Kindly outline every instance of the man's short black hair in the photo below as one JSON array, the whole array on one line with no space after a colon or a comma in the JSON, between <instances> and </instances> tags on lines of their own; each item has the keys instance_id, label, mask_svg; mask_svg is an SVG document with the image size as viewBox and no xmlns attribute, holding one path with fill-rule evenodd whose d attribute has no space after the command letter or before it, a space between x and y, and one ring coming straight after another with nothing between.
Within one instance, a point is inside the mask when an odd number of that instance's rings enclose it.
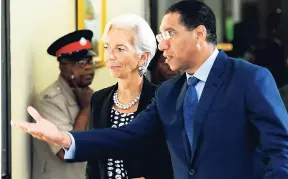
<instances>
[{"instance_id":1,"label":"man's short black hair","mask_svg":"<svg viewBox=\"0 0 288 179\"><path fill-rule=\"evenodd\" d=\"M204 3L200 1L194 1L184 0L179 2L172 5L167 9L166 14L171 13L179 13L181 17L180 20L181 22L187 29L192 30L198 26L201 25L205 26L205 27L207 31L207 41L211 43L216 45L217 43L216 24L216 20L215 15L209 6Z\"/></svg>"}]
</instances>

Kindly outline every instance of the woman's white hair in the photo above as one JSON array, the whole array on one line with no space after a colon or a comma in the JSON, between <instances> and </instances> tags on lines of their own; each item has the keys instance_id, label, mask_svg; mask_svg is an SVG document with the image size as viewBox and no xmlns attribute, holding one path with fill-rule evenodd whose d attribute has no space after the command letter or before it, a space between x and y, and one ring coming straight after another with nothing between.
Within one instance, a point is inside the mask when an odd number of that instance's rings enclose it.
<instances>
[{"instance_id":1,"label":"woman's white hair","mask_svg":"<svg viewBox=\"0 0 288 179\"><path fill-rule=\"evenodd\" d=\"M102 40L107 36L107 34L111 28L112 27L128 29L133 29L135 33L134 40L134 42L138 55L142 55L145 51L149 53L148 58L145 62L139 69L140 75L142 75L146 72L150 62L154 56L156 52L157 45L155 36L151 28L147 22L141 17L139 15L133 14L126 14L119 16L109 21L106 25L103 33Z\"/></svg>"}]
</instances>

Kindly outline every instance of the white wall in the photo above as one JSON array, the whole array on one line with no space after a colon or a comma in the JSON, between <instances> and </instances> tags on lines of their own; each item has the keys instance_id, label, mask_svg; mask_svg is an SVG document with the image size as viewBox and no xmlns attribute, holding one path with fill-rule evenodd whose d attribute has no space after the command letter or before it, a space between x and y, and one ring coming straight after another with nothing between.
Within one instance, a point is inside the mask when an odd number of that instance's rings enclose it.
<instances>
[{"instance_id":1,"label":"white wall","mask_svg":"<svg viewBox=\"0 0 288 179\"><path fill-rule=\"evenodd\" d=\"M46 1L32 0L26 1L10 0L10 12L11 20L10 24L11 28L11 86L11 118L14 120L21 120L25 121L29 119L26 110L27 105L30 103L31 98L36 92L40 91L55 80L58 74L57 63L55 59L47 55L46 50L48 46L56 38L75 29L75 4L70 0L52 0ZM12 127L12 134L11 138L12 142L12 179L30 179L30 157L30 137L19 130Z\"/></svg>"},{"instance_id":2,"label":"white wall","mask_svg":"<svg viewBox=\"0 0 288 179\"><path fill-rule=\"evenodd\" d=\"M145 15L144 6L145 0L127 0L123 1L115 0L107 0L107 20L108 20L121 14L126 13L135 13L143 17L144 19Z\"/></svg>"}]
</instances>

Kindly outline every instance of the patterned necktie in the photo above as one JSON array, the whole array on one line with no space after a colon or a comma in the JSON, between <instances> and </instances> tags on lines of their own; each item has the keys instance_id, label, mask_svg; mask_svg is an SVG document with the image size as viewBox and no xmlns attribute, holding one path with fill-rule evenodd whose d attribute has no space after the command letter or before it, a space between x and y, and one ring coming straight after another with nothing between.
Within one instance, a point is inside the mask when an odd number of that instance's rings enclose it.
<instances>
[{"instance_id":1,"label":"patterned necktie","mask_svg":"<svg viewBox=\"0 0 288 179\"><path fill-rule=\"evenodd\" d=\"M196 85L199 81L200 80L195 77L190 77L188 81L188 88L185 95L184 103L183 107L184 117L184 122L186 131L192 152L193 142L193 121L193 117L195 113L198 102L198 98L197 93L195 87Z\"/></svg>"}]
</instances>

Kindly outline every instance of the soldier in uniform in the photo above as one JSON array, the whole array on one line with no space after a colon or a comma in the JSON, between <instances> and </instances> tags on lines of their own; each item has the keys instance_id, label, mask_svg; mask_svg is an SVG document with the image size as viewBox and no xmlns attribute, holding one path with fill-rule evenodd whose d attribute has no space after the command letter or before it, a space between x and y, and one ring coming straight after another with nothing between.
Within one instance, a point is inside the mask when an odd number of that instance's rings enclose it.
<instances>
[{"instance_id":1,"label":"soldier in uniform","mask_svg":"<svg viewBox=\"0 0 288 179\"><path fill-rule=\"evenodd\" d=\"M59 63L60 73L59 78L39 95L34 101L34 105L39 111L42 116L48 119L60 129L64 131L79 130L86 130L89 119L90 107L90 100L93 92L89 86L92 82L95 70L92 57L96 55L92 50L91 37L92 39L93 33L89 30L80 30L68 34L58 39L47 49L48 54L56 57ZM62 148L58 146L49 144L33 138L33 179L85 179L85 173L86 163L64 163L64 152Z\"/></svg>"}]
</instances>

